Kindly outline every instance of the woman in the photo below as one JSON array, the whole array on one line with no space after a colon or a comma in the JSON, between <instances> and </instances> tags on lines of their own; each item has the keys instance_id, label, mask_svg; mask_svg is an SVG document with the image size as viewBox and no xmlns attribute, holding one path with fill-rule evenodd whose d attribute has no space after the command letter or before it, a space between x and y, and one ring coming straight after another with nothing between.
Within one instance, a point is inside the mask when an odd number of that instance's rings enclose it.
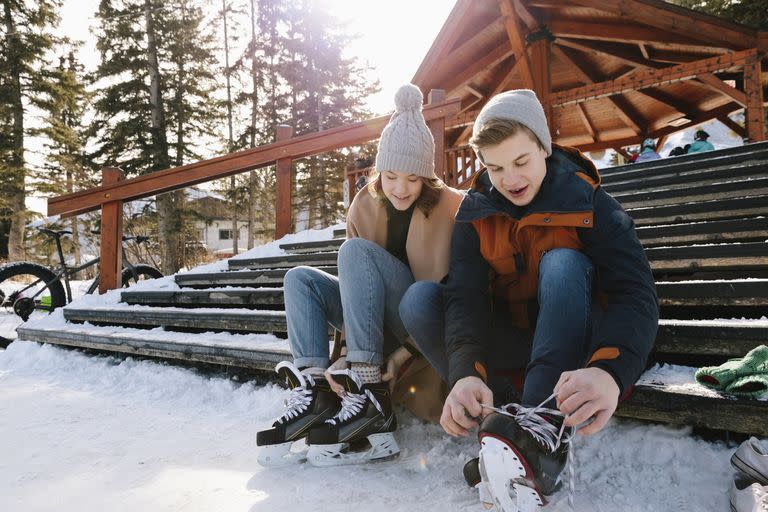
<instances>
[{"instance_id":1,"label":"woman","mask_svg":"<svg viewBox=\"0 0 768 512\"><path fill-rule=\"evenodd\" d=\"M462 193L444 185L434 173L434 142L421 111L423 96L416 86L409 84L400 88L395 96L396 110L382 134L375 163L376 176L354 199L347 216L347 240L340 248L338 258L338 277L310 267L296 267L285 275L285 300L289 340L294 361L280 363L276 369L292 389L284 414L267 430L258 433L257 444L261 447L259 459L263 465L278 465L302 460L305 456L289 451L293 442L306 437L310 447L306 457L314 465L333 465L387 458L398 455L399 449L392 434L397 428L389 384L398 377L400 368L415 350L406 340L408 336L399 314L402 296L418 280L439 282L447 273L455 213L463 197ZM329 368L328 324L346 332L346 355ZM371 445L360 451L353 450L366 440Z\"/></svg>"}]
</instances>

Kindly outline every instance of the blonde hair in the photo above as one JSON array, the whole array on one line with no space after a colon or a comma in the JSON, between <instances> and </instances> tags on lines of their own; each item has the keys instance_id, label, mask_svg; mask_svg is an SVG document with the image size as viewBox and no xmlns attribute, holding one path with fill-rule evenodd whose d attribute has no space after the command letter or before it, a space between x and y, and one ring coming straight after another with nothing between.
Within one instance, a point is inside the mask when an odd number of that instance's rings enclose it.
<instances>
[{"instance_id":1,"label":"blonde hair","mask_svg":"<svg viewBox=\"0 0 768 512\"><path fill-rule=\"evenodd\" d=\"M431 178L419 177L423 185L419 196L414 203L416 207L420 209L426 218L430 213L439 202L441 191L446 185L437 177ZM370 180L367 186L369 190L373 191L380 200L388 201L383 191L381 180L381 174L374 169L371 174Z\"/></svg>"}]
</instances>

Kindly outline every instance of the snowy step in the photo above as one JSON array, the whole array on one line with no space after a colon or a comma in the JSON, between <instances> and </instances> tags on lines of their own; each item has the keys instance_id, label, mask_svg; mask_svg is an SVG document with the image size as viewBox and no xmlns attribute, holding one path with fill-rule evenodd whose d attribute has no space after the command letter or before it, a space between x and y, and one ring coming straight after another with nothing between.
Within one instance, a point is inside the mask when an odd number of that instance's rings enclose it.
<instances>
[{"instance_id":1,"label":"snowy step","mask_svg":"<svg viewBox=\"0 0 768 512\"><path fill-rule=\"evenodd\" d=\"M675 224L660 226L641 226L636 228L637 235L645 247L672 245L717 243L734 242L748 242L765 241L768 237L768 217L756 217L752 218L705 222ZM765 213L768 214L768 207Z\"/></svg>"},{"instance_id":2,"label":"snowy step","mask_svg":"<svg viewBox=\"0 0 768 512\"><path fill-rule=\"evenodd\" d=\"M251 270L223 272L203 273L193 273L177 274L174 279L180 287L201 288L230 286L245 287L271 287L282 286L284 276L288 269L273 269L271 270ZM316 268L335 274L337 270L335 266L320 266Z\"/></svg>"},{"instance_id":3,"label":"snowy step","mask_svg":"<svg viewBox=\"0 0 768 512\"><path fill-rule=\"evenodd\" d=\"M342 238L337 238L330 240L324 240L308 242L303 242L287 244L282 244L278 247L288 252L294 254L304 254L337 251L345 240L346 234L346 230L342 228L335 231L340 232Z\"/></svg>"},{"instance_id":4,"label":"snowy step","mask_svg":"<svg viewBox=\"0 0 768 512\"><path fill-rule=\"evenodd\" d=\"M753 216L768 216L768 195L746 195L736 198L709 200L661 206L640 206L627 209L627 213L632 217L637 226L644 226L662 224L666 224L741 218Z\"/></svg>"},{"instance_id":5,"label":"snowy step","mask_svg":"<svg viewBox=\"0 0 768 512\"><path fill-rule=\"evenodd\" d=\"M674 247L658 247L646 249L646 255L655 274L682 273L709 271L727 271L731 270L745 272L768 269L768 242L743 243L706 245Z\"/></svg>"},{"instance_id":6,"label":"snowy step","mask_svg":"<svg viewBox=\"0 0 768 512\"><path fill-rule=\"evenodd\" d=\"M638 174L654 174L670 169L684 170L705 167L715 167L733 165L752 160L765 160L768 152L768 142L759 142L740 146L736 146L709 152L693 154L634 164L629 164L601 169L601 174L613 176L630 176Z\"/></svg>"},{"instance_id":7,"label":"snowy step","mask_svg":"<svg viewBox=\"0 0 768 512\"><path fill-rule=\"evenodd\" d=\"M344 238L346 235L346 229L344 228L338 228L340 229L335 229L333 232L333 237L336 238Z\"/></svg>"},{"instance_id":8,"label":"snowy step","mask_svg":"<svg viewBox=\"0 0 768 512\"><path fill-rule=\"evenodd\" d=\"M737 179L752 179L768 177L768 155L765 161L736 167L730 166L712 169L704 168L697 168L683 172L675 170L664 174L646 174L626 180L616 180L614 174L602 181L605 190L614 195L626 191L656 190L661 188L672 189L679 189L683 187L701 186L714 184Z\"/></svg>"},{"instance_id":9,"label":"snowy step","mask_svg":"<svg viewBox=\"0 0 768 512\"><path fill-rule=\"evenodd\" d=\"M128 355L137 355L197 363L208 363L245 368L272 371L278 362L291 359L290 349L286 340L278 339L271 335L243 335L217 334L210 336L188 336L180 337L178 333L171 333L159 331L138 331L134 329L79 326L69 326L66 330L59 327L46 328L28 327L18 328L19 339L72 347L100 350Z\"/></svg>"},{"instance_id":10,"label":"snowy step","mask_svg":"<svg viewBox=\"0 0 768 512\"><path fill-rule=\"evenodd\" d=\"M233 335L187 336L180 338L178 334L156 331L136 331L132 329L76 326L64 330L59 326L44 328L26 326L19 328L19 339L131 355L137 355L195 363L212 363L235 367L272 371L277 362L290 358L288 343L268 335ZM768 413L768 401L735 399L701 387L692 379L695 368L661 366L646 372L634 388L630 398L619 405L616 414L621 417L726 430L764 436L768 434L768 422L764 421Z\"/></svg>"},{"instance_id":11,"label":"snowy step","mask_svg":"<svg viewBox=\"0 0 768 512\"><path fill-rule=\"evenodd\" d=\"M81 323L86 322L96 325L116 325L130 327L161 327L179 330L245 332L252 333L263 332L270 333L287 331L285 311L228 310L215 308L207 309L159 308L141 306L129 307L91 307L87 308L67 307L63 308L64 318L70 322Z\"/></svg>"},{"instance_id":12,"label":"snowy step","mask_svg":"<svg viewBox=\"0 0 768 512\"><path fill-rule=\"evenodd\" d=\"M702 392L696 392L662 384L650 385L641 384L634 387L631 397L626 401L620 403L615 414L619 417L680 425L687 425L717 430L722 430L760 436L768 436L768 401L764 401L706 394Z\"/></svg>"},{"instance_id":13,"label":"snowy step","mask_svg":"<svg viewBox=\"0 0 768 512\"><path fill-rule=\"evenodd\" d=\"M301 254L294 254L271 257L255 258L241 258L228 260L228 266L230 270L253 269L265 269L288 268L302 265L306 265L315 267L335 265L337 258L337 252L327 252L323 253Z\"/></svg>"},{"instance_id":14,"label":"snowy step","mask_svg":"<svg viewBox=\"0 0 768 512\"><path fill-rule=\"evenodd\" d=\"M614 198L622 204L624 208L659 206L688 202L723 199L763 195L768 194L768 178L758 178L754 179L730 180L720 183L707 185L678 188L669 188L658 190L650 190L612 194Z\"/></svg>"},{"instance_id":15,"label":"snowy step","mask_svg":"<svg viewBox=\"0 0 768 512\"><path fill-rule=\"evenodd\" d=\"M121 294L121 301L130 305L139 305L171 307L248 308L284 307L283 288L246 288L234 289L228 288L226 289L169 291L165 290L150 290L126 291Z\"/></svg>"},{"instance_id":16,"label":"snowy step","mask_svg":"<svg viewBox=\"0 0 768 512\"><path fill-rule=\"evenodd\" d=\"M726 358L743 356L750 350L768 340L768 321L764 320L680 320L660 319L655 344L656 353L663 354L692 355L703 356L716 356ZM658 356L660 360L664 360L663 356Z\"/></svg>"},{"instance_id":17,"label":"snowy step","mask_svg":"<svg viewBox=\"0 0 768 512\"><path fill-rule=\"evenodd\" d=\"M208 290L180 290L176 291L154 290L124 291L121 295L121 302L133 305L159 306L163 307L248 308L284 307L283 288L223 288ZM768 279L750 279L748 280L728 280L683 282L658 282L656 286L660 301L662 306L768 306Z\"/></svg>"}]
</instances>

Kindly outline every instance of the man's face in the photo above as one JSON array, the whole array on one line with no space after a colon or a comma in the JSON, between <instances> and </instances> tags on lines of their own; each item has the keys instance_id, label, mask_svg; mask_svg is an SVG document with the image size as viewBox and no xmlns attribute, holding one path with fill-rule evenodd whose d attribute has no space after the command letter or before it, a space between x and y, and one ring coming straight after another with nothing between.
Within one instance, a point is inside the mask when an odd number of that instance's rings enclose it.
<instances>
[{"instance_id":1,"label":"man's face","mask_svg":"<svg viewBox=\"0 0 768 512\"><path fill-rule=\"evenodd\" d=\"M504 197L517 206L526 206L532 201L539 191L546 172L546 151L524 131L519 132L494 146L483 146L480 150L492 184Z\"/></svg>"}]
</instances>

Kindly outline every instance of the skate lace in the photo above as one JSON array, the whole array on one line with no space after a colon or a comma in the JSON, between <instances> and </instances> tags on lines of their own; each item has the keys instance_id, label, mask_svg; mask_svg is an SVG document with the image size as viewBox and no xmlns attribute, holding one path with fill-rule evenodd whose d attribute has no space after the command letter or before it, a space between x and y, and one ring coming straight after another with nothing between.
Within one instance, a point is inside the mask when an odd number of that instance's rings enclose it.
<instances>
[{"instance_id":1,"label":"skate lace","mask_svg":"<svg viewBox=\"0 0 768 512\"><path fill-rule=\"evenodd\" d=\"M335 416L326 420L326 423L333 425L344 422L355 416L363 409L366 399L370 400L379 412L383 414L383 409L379 402L370 390L366 389L361 393L355 393L345 392L342 397L341 408Z\"/></svg>"},{"instance_id":2,"label":"skate lace","mask_svg":"<svg viewBox=\"0 0 768 512\"><path fill-rule=\"evenodd\" d=\"M482 404L483 407L514 418L519 426L530 433L535 440L550 452L556 451L561 445L570 444L566 460L566 466L568 474L568 485L569 489L568 498L569 507L574 511L575 479L575 458L572 440L574 434L567 434L565 430L565 422L558 428L543 417L540 413L544 413L565 418L564 414L560 411L543 407L544 404L556 397L555 392L537 406L531 407L524 407L518 404L510 404L503 408L497 408L487 404Z\"/></svg>"},{"instance_id":3,"label":"skate lace","mask_svg":"<svg viewBox=\"0 0 768 512\"><path fill-rule=\"evenodd\" d=\"M312 388L315 383L311 375L303 375L307 382L307 386L298 386L292 389L288 397L284 402L285 410L282 416L276 420L282 424L292 419L307 410L312 401Z\"/></svg>"}]
</instances>

